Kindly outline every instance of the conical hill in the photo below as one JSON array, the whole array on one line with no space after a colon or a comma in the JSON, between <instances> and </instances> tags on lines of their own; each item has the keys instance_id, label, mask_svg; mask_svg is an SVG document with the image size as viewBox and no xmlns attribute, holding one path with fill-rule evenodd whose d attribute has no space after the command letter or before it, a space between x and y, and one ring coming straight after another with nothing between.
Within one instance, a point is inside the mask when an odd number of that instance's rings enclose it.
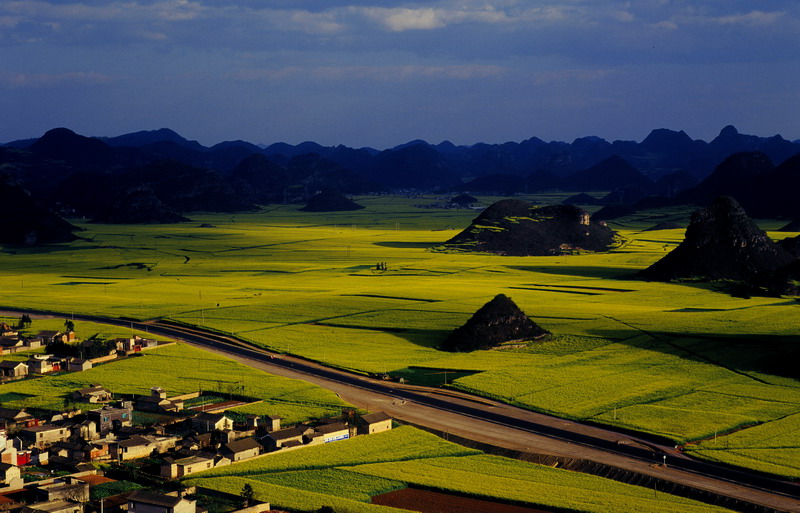
<instances>
[{"instance_id":1,"label":"conical hill","mask_svg":"<svg viewBox=\"0 0 800 513\"><path fill-rule=\"evenodd\" d=\"M487 350L511 342L536 340L551 333L531 321L527 316L511 299L503 294L499 294L483 306L462 326L454 330L445 340L441 347L444 351L463 352L468 352L476 350Z\"/></svg>"}]
</instances>

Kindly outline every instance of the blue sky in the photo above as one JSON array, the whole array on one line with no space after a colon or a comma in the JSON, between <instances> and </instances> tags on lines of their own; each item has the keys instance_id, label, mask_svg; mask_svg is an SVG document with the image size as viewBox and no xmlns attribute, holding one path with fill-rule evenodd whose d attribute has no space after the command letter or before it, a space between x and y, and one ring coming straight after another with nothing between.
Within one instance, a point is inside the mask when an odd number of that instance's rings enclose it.
<instances>
[{"instance_id":1,"label":"blue sky","mask_svg":"<svg viewBox=\"0 0 800 513\"><path fill-rule=\"evenodd\" d=\"M0 2L0 141L39 136L52 127L65 126L85 135L118 135L132 131L169 127L206 145L239 138L257 143L316 141L328 145L388 147L418 138L457 143L520 141L533 136L548 140L569 140L589 134L614 139L642 140L652 128L684 129L691 137L710 140L728 123L745 133L800 139L800 4L797 0L719 1L640 0L627 2L613 0L525 1L503 0L451 0L411 3L356 0L195 0L21 0Z\"/></svg>"}]
</instances>

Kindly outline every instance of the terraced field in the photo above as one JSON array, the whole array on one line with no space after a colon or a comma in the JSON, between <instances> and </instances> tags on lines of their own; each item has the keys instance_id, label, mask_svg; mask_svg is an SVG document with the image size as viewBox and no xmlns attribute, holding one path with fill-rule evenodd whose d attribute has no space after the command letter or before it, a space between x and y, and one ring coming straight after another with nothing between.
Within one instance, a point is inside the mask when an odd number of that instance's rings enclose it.
<instances>
[{"instance_id":1,"label":"terraced field","mask_svg":"<svg viewBox=\"0 0 800 513\"><path fill-rule=\"evenodd\" d=\"M373 496L413 485L508 503L562 508L572 511L607 513L640 511L701 513L722 512L726 510L643 488L583 474L483 454L451 443L410 427L401 427L392 431L290 452L268 455L249 461L193 475L186 483L238 494L246 483L251 485L256 497L271 501L274 506L311 512L325 505L333 506L336 511L362 512L399 511L368 503Z\"/></svg>"},{"instance_id":2,"label":"terraced field","mask_svg":"<svg viewBox=\"0 0 800 513\"><path fill-rule=\"evenodd\" d=\"M161 226L85 226L84 240L45 249L4 248L0 255L0 278L6 284L2 302L9 306L142 318L165 317L230 333L277 351L291 353L357 372L384 372L427 384L446 381L449 386L500 399L532 409L644 431L684 443L697 455L795 477L800 473L800 458L784 457L800 448L800 433L781 426L800 411L800 387L792 360L784 356L797 349L800 322L793 298L735 298L715 290L715 285L650 283L637 279L634 273L657 260L682 240L682 230L643 231L659 221L687 219L687 210L663 209L624 219L614 226L627 241L611 253L545 257L514 257L444 252L434 249L470 223L476 212L417 208L434 198L358 197L369 208L353 213L314 214L297 211L295 206L271 206L259 213L228 215L195 215L191 223ZM553 339L515 350L452 354L436 350L443 338L498 292L509 296L538 323L555 334ZM772 437L772 427L783 435L779 447Z\"/></svg>"}]
</instances>

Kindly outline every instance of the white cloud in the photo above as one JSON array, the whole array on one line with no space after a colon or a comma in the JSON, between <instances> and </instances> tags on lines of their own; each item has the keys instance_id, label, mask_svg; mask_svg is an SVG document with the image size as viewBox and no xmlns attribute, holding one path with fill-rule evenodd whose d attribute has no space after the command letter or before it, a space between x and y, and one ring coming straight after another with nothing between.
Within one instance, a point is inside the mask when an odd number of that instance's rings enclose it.
<instances>
[{"instance_id":1,"label":"white cloud","mask_svg":"<svg viewBox=\"0 0 800 513\"><path fill-rule=\"evenodd\" d=\"M774 24L786 14L785 12L766 12L758 10L756 10L743 14L737 14L712 18L711 21L722 25L767 25Z\"/></svg>"},{"instance_id":2,"label":"white cloud","mask_svg":"<svg viewBox=\"0 0 800 513\"><path fill-rule=\"evenodd\" d=\"M289 13L288 18L291 23L291 28L313 34L334 34L339 33L345 30L345 25L337 21L337 16L332 12L314 13L307 11L294 11Z\"/></svg>"},{"instance_id":3,"label":"white cloud","mask_svg":"<svg viewBox=\"0 0 800 513\"><path fill-rule=\"evenodd\" d=\"M561 70L538 72L534 74L534 85L548 85L556 83L571 82L589 82L601 80L611 75L612 71L608 69L565 69Z\"/></svg>"},{"instance_id":4,"label":"white cloud","mask_svg":"<svg viewBox=\"0 0 800 513\"><path fill-rule=\"evenodd\" d=\"M305 68L290 66L279 68L252 69L239 71L234 77L243 80L276 80L293 79L299 77L306 77L329 80L356 80L393 81L414 80L424 78L439 78L461 80L495 77L507 73L507 69L501 66L473 64L475 65L444 65L440 66L410 65L386 66L320 66Z\"/></svg>"},{"instance_id":5,"label":"white cloud","mask_svg":"<svg viewBox=\"0 0 800 513\"><path fill-rule=\"evenodd\" d=\"M406 8L367 8L363 9L357 9L369 18L382 24L391 31L398 32L409 30L426 30L444 27L445 23L435 9L429 8L414 9Z\"/></svg>"},{"instance_id":6,"label":"white cloud","mask_svg":"<svg viewBox=\"0 0 800 513\"><path fill-rule=\"evenodd\" d=\"M43 87L60 86L69 84L86 85L101 85L110 83L116 81L116 78L108 75L92 72L68 72L64 73L50 74L11 73L0 76L0 80L8 86L12 88L20 88Z\"/></svg>"}]
</instances>

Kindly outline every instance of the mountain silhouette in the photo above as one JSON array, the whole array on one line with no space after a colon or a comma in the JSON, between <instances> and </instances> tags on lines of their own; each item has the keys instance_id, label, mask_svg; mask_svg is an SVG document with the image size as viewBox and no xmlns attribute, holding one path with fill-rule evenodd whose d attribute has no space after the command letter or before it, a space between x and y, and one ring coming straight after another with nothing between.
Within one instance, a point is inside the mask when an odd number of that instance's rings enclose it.
<instances>
[{"instance_id":1,"label":"mountain silhouette","mask_svg":"<svg viewBox=\"0 0 800 513\"><path fill-rule=\"evenodd\" d=\"M80 230L52 212L42 203L32 198L24 189L11 183L8 177L0 176L0 243L7 244L31 246L45 244L67 242L77 239L73 232Z\"/></svg>"},{"instance_id":2,"label":"mountain silhouette","mask_svg":"<svg viewBox=\"0 0 800 513\"><path fill-rule=\"evenodd\" d=\"M314 195L308 200L307 205L299 210L310 212L322 212L351 211L366 208L356 203L339 192L333 189L325 189Z\"/></svg>"}]
</instances>

